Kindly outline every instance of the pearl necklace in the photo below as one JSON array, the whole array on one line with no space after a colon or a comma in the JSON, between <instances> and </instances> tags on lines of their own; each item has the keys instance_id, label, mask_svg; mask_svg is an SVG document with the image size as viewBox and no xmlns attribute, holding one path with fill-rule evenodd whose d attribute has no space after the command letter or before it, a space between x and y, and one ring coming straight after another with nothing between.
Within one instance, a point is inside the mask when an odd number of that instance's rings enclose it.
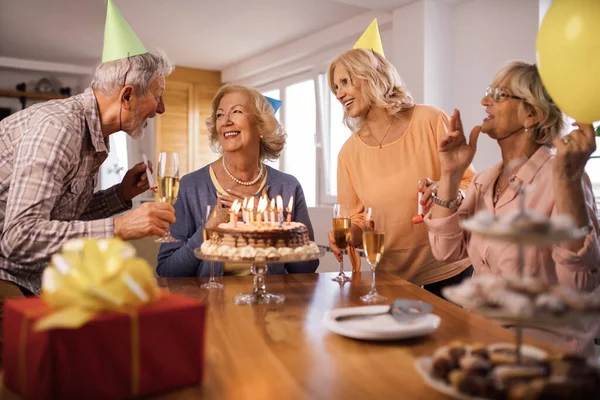
<instances>
[{"instance_id":1,"label":"pearl necklace","mask_svg":"<svg viewBox=\"0 0 600 400\"><path fill-rule=\"evenodd\" d=\"M238 184L245 186L251 186L255 184L262 178L264 171L264 167L262 163L259 163L260 167L260 170L258 176L254 179L250 181L242 181L234 177L229 171L226 166L225 161L223 156L222 159L222 165L226 173L230 178L231 179Z\"/></svg>"}]
</instances>

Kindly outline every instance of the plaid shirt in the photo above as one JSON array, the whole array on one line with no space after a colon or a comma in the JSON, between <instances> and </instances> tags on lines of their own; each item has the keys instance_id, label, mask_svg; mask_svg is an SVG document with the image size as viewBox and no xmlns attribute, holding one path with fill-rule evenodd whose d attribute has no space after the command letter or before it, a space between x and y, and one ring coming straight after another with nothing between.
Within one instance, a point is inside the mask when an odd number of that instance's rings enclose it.
<instances>
[{"instance_id":1,"label":"plaid shirt","mask_svg":"<svg viewBox=\"0 0 600 400\"><path fill-rule=\"evenodd\" d=\"M0 122L0 279L13 282L36 294L40 294L42 273L51 255L60 250L64 242L72 238L89 237L103 238L113 236L113 219L107 217L132 207L117 194L117 185L104 191L93 192L97 182L99 168L108 155L110 142L102 134L99 113L95 96L90 88L83 93L64 100L51 101L35 105L12 115Z\"/></svg>"}]
</instances>

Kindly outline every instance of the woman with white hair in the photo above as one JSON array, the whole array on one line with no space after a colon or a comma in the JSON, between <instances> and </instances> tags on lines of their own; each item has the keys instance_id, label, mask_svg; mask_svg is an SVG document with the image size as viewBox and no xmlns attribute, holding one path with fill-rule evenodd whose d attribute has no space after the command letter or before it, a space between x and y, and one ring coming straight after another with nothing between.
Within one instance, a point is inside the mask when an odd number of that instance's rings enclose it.
<instances>
[{"instance_id":1,"label":"woman with white hair","mask_svg":"<svg viewBox=\"0 0 600 400\"><path fill-rule=\"evenodd\" d=\"M352 223L351 244L356 247L362 246L363 211L365 206L374 208L377 226L377 218L385 218L385 252L377 268L397 275L438 295L444 286L457 283L471 274L470 261L466 258L451 263L441 262L433 258L424 224L413 224L412 217L417 213L418 181L422 176L429 176L436 181L441 175L441 167L437 152L437 140L446 133L449 119L445 112L435 107L415 104L393 65L376 51L361 49L352 49L338 56L330 65L328 74L330 90L344 107L344 123L353 133L339 152L337 173L338 203L350 205ZM469 166L461 176L461 185L466 188L475 172ZM334 242L330 231L330 243L339 260L341 255Z\"/></svg>"},{"instance_id":2,"label":"woman with white hair","mask_svg":"<svg viewBox=\"0 0 600 400\"><path fill-rule=\"evenodd\" d=\"M546 93L536 66L523 62L510 62L498 71L481 101L487 115L480 126L473 127L467 144L458 110L452 115L450 132L440 140L439 155L443 172L434 196L443 201L454 199L458 193L460 178L473 159L479 134L483 132L498 143L503 158L500 163L476 175L468 189L465 202L459 206L435 207L425 219L434 255L440 260L449 261L469 256L477 276L486 274L506 276L516 273L518 265L518 245L488 239L480 235L471 234L460 227L459 221L471 217L478 212L487 211L498 218L515 213L524 201L524 206L546 216L561 215L570 216L577 226L590 228L589 234L583 238L547 247L526 247L524 254L524 275L538 278L551 285L559 284L578 291L592 292L598 288L600 280L600 251L595 201L590 181L584 170L587 161L595 148L595 135L591 125L577 124L578 128L566 136L560 137L565 124L562 113ZM538 338L587 355L594 354L593 340L598 330L598 321L582 320L567 327L526 332ZM526 196L519 189L524 185L530 186Z\"/></svg>"},{"instance_id":3,"label":"woman with white hair","mask_svg":"<svg viewBox=\"0 0 600 400\"><path fill-rule=\"evenodd\" d=\"M296 178L265 165L262 160L268 159L273 160L278 158L285 144L286 134L273 114L273 108L267 99L254 89L233 85L223 85L213 99L211 114L206 120L212 149L222 155L218 160L182 178L175 210L177 221L171 228L172 236L179 239L180 243L162 244L158 257L157 272L159 276L209 276L209 264L197 259L192 252L203 243L203 230L207 217L206 212L207 206L228 208L235 199L266 194L270 199L280 195L286 199L294 196L292 219L308 226L310 240L314 240L314 235L301 185ZM316 261L270 265L269 273L298 273L315 272L320 262ZM215 263L215 275L237 274L234 268L230 269L221 263Z\"/></svg>"}]
</instances>

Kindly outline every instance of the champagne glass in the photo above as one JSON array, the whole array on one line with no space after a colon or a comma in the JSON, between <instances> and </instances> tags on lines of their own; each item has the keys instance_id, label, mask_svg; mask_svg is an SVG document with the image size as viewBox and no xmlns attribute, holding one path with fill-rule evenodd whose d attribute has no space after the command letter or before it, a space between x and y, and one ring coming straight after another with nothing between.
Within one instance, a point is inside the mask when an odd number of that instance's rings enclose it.
<instances>
[{"instance_id":1,"label":"champagne glass","mask_svg":"<svg viewBox=\"0 0 600 400\"><path fill-rule=\"evenodd\" d=\"M174 205L177 198L179 187L179 162L177 153L173 152L162 152L159 154L158 165L158 189L159 201L168 203ZM171 236L169 228L167 230L164 236L156 240L157 243L175 243L180 241Z\"/></svg>"},{"instance_id":2,"label":"champagne glass","mask_svg":"<svg viewBox=\"0 0 600 400\"><path fill-rule=\"evenodd\" d=\"M223 284L216 282L214 274L214 261L204 261L209 262L210 276L209 281L201 286L201 288L210 289L221 289L225 286ZM203 240L205 241L209 239L205 228L210 218L212 209L212 205L207 205L206 208L205 224L203 232Z\"/></svg>"},{"instance_id":3,"label":"champagne glass","mask_svg":"<svg viewBox=\"0 0 600 400\"><path fill-rule=\"evenodd\" d=\"M335 204L333 210L332 226L334 239L336 245L342 253L342 258L340 262L340 271L338 275L331 279L339 283L344 283L351 280L350 278L344 274L343 263L343 253L347 248L349 244L351 232L350 206L343 204Z\"/></svg>"},{"instance_id":4,"label":"champagne glass","mask_svg":"<svg viewBox=\"0 0 600 400\"><path fill-rule=\"evenodd\" d=\"M385 220L380 214L375 222L372 207L365 207L364 215L365 225L363 229L363 244L366 257L372 272L372 283L370 292L359 298L366 303L376 303L385 301L387 298L379 294L376 288L376 268L384 253L385 230L384 226Z\"/></svg>"}]
</instances>

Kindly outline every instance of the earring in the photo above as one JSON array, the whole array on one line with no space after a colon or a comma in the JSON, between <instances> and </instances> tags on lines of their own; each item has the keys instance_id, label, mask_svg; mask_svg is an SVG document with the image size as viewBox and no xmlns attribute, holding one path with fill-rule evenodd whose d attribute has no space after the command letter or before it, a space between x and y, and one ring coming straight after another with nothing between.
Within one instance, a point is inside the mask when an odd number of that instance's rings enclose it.
<instances>
[{"instance_id":1,"label":"earring","mask_svg":"<svg viewBox=\"0 0 600 400\"><path fill-rule=\"evenodd\" d=\"M525 128L524 132L525 131L527 133L529 131L528 128Z\"/></svg>"},{"instance_id":2,"label":"earring","mask_svg":"<svg viewBox=\"0 0 600 400\"><path fill-rule=\"evenodd\" d=\"M264 139L263 135L260 135L260 139L263 140Z\"/></svg>"}]
</instances>

